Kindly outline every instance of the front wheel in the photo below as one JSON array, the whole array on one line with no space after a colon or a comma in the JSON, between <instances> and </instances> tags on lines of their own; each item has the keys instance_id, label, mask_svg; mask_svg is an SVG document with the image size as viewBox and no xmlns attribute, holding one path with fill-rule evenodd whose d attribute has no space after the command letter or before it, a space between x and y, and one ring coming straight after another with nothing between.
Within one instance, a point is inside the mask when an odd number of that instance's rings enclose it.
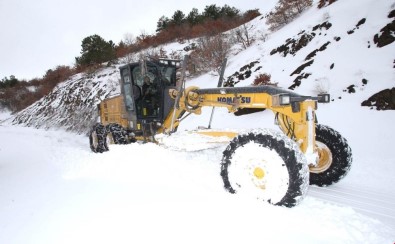
<instances>
[{"instance_id":1,"label":"front wheel","mask_svg":"<svg viewBox=\"0 0 395 244\"><path fill-rule=\"evenodd\" d=\"M340 133L329 127L324 125L316 124L316 146L319 158L317 164L313 166L310 166L310 184L320 186L329 186L341 180L349 172L352 162L352 152L346 139L342 137Z\"/></svg>"},{"instance_id":2,"label":"front wheel","mask_svg":"<svg viewBox=\"0 0 395 244\"><path fill-rule=\"evenodd\" d=\"M303 198L307 190L309 179L308 167L304 156L296 143L281 133L269 130L254 130L254 131L244 134L238 136L232 140L224 152L221 167L221 174L224 184L225 189L232 193L247 194L275 205L290 207L297 205Z\"/></svg>"}]
</instances>

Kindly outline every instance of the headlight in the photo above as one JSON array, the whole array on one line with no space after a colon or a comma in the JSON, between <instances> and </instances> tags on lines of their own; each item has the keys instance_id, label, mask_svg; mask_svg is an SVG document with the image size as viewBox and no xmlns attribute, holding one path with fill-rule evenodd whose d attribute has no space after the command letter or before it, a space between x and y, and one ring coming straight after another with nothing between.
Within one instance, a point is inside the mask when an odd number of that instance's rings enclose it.
<instances>
[{"instance_id":1,"label":"headlight","mask_svg":"<svg viewBox=\"0 0 395 244\"><path fill-rule=\"evenodd\" d=\"M330 94L319 94L318 97L318 102L321 103L329 103L330 101Z\"/></svg>"},{"instance_id":2,"label":"headlight","mask_svg":"<svg viewBox=\"0 0 395 244\"><path fill-rule=\"evenodd\" d=\"M291 98L289 94L285 94L279 94L272 96L272 106L280 106L289 105L291 101Z\"/></svg>"}]
</instances>

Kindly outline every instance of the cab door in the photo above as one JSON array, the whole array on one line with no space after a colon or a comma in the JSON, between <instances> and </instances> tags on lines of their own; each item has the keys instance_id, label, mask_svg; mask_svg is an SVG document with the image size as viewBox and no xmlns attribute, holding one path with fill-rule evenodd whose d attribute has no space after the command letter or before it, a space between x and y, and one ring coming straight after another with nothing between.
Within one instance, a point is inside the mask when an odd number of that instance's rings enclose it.
<instances>
[{"instance_id":1,"label":"cab door","mask_svg":"<svg viewBox=\"0 0 395 244\"><path fill-rule=\"evenodd\" d=\"M162 121L163 115L163 108L162 104L163 92L163 87L157 68L153 66L148 65L146 71L142 73L141 67L137 66L133 67L131 71L132 77L133 82L137 91L140 95L135 97L135 101L136 113L138 119L152 121Z\"/></svg>"}]
</instances>

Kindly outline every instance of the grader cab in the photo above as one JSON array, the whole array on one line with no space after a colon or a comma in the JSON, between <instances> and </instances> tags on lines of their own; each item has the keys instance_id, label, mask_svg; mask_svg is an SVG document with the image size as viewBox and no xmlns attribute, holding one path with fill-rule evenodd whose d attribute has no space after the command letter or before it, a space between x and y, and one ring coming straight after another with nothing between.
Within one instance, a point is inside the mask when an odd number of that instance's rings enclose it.
<instances>
[{"instance_id":1,"label":"grader cab","mask_svg":"<svg viewBox=\"0 0 395 244\"><path fill-rule=\"evenodd\" d=\"M169 90L176 89L177 83L177 70L180 69L180 60L158 60L153 62L148 61L137 63L128 64L120 68L121 76L121 95L111 98L105 100L98 105L101 125L109 127L113 127L109 132L114 135L112 139L117 141L122 134L125 141L137 139L145 141L154 141L154 135L163 132L162 125L174 105L174 100L170 97ZM95 147L91 150L99 152L106 151L106 148ZM115 129L117 131L122 130L122 133L113 133Z\"/></svg>"},{"instance_id":2,"label":"grader cab","mask_svg":"<svg viewBox=\"0 0 395 244\"><path fill-rule=\"evenodd\" d=\"M178 124L190 114L200 114L203 106L227 108L231 113L246 109L259 111L266 109L274 112L276 121L282 132L261 128L239 134L233 132L208 130L199 132L207 135L229 137L229 144L223 153L221 164L221 176L225 187L230 193L243 192L251 192L257 197L272 204L290 207L295 206L304 196L309 184L327 186L337 182L346 175L350 168L352 160L351 150L347 142L338 132L327 126L318 124L315 112L318 103L329 103L329 94L322 94L318 96L303 96L285 89L271 86L222 87L201 89L197 87L185 87L184 81L186 62L185 58L183 61L175 60L155 60L129 64L120 68L121 78L121 95L101 102L99 106L100 122L93 127L90 134L90 145L93 152L101 152L108 151L108 143L126 144L138 141L149 142L156 142L155 135L160 134L170 135L177 130ZM177 80L177 71L181 74Z\"/></svg>"}]
</instances>

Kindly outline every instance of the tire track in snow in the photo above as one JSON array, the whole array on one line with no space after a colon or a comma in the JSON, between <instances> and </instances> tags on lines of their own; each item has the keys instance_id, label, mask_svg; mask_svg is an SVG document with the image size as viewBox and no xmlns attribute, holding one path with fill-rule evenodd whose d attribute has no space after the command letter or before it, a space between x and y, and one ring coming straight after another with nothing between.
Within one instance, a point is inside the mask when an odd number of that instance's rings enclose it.
<instances>
[{"instance_id":1,"label":"tire track in snow","mask_svg":"<svg viewBox=\"0 0 395 244\"><path fill-rule=\"evenodd\" d=\"M371 217L379 220L386 224L395 229L395 196L390 195L383 193L366 189L362 189L350 186L345 187L333 185L335 186L325 187L310 186L308 193L308 196L310 196L324 200L330 202L342 205L352 207L356 211L360 213Z\"/></svg>"}]
</instances>

